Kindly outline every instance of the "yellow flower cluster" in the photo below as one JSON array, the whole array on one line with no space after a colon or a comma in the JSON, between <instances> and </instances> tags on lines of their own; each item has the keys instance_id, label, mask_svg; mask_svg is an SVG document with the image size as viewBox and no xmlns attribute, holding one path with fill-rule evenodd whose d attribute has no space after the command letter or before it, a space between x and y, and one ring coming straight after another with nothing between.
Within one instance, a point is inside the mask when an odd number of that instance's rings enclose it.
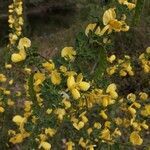
<instances>
[{"instance_id":1,"label":"yellow flower cluster","mask_svg":"<svg viewBox=\"0 0 150 150\"><path fill-rule=\"evenodd\" d=\"M150 48L149 46L146 50L146 52L141 54L139 57L140 62L145 73L150 73Z\"/></svg>"},{"instance_id":2,"label":"yellow flower cluster","mask_svg":"<svg viewBox=\"0 0 150 150\"><path fill-rule=\"evenodd\" d=\"M24 126L27 120L26 119L26 118L19 115L17 115L13 117L12 121L15 122L19 129L19 133L14 132L16 131L10 130L8 132L11 136L12 134L12 136L9 141L14 144L21 143L22 143L25 138L29 137L30 134L29 133L25 131Z\"/></svg>"},{"instance_id":3,"label":"yellow flower cluster","mask_svg":"<svg viewBox=\"0 0 150 150\"><path fill-rule=\"evenodd\" d=\"M127 2L130 0L118 0L119 3L123 5L126 5L130 11L131 10L133 9L137 6L136 5L135 3Z\"/></svg>"},{"instance_id":4,"label":"yellow flower cluster","mask_svg":"<svg viewBox=\"0 0 150 150\"><path fill-rule=\"evenodd\" d=\"M26 49L30 47L31 45L31 41L27 38L26 37L20 38L21 37L24 23L23 14L23 1L21 0L14 0L12 4L9 5L9 17L8 21L10 29L11 29L12 33L9 34L9 37L10 45L8 45L8 48L12 50L16 50L16 49L20 52L14 53L12 54L11 58L12 62L16 63L22 61L26 59Z\"/></svg>"},{"instance_id":5,"label":"yellow flower cluster","mask_svg":"<svg viewBox=\"0 0 150 150\"><path fill-rule=\"evenodd\" d=\"M112 75L116 73L117 72L119 72L119 75L122 77L128 76L126 75L132 76L134 75L133 66L132 68L131 60L130 56L126 55L125 54L124 59L120 59L116 60L116 56L115 55L111 55L111 56L107 58L107 60L110 64L114 64L107 68L107 70L106 70L109 75Z\"/></svg>"},{"instance_id":6,"label":"yellow flower cluster","mask_svg":"<svg viewBox=\"0 0 150 150\"><path fill-rule=\"evenodd\" d=\"M23 1L21 0L14 0L12 4L10 5L9 6L9 18L8 20L9 26L12 30L14 32L9 34L9 38L10 44L14 45L19 38L22 32L22 27L24 23L23 14Z\"/></svg>"},{"instance_id":7,"label":"yellow flower cluster","mask_svg":"<svg viewBox=\"0 0 150 150\"><path fill-rule=\"evenodd\" d=\"M112 33L112 31L118 32L123 31L125 32L129 30L129 26L125 23L124 19L119 21L116 17L117 17L116 15L115 8L111 8L107 10L106 10L103 15L103 22L104 28L102 29L95 23L89 24L86 29L85 32L86 35L88 35L90 30L91 31L93 32L94 31L96 35L101 36L105 34L107 32L108 34Z\"/></svg>"},{"instance_id":8,"label":"yellow flower cluster","mask_svg":"<svg viewBox=\"0 0 150 150\"><path fill-rule=\"evenodd\" d=\"M19 41L17 48L19 51L18 53L13 53L11 56L11 61L15 63L22 61L26 59L26 49L30 47L31 46L31 42L28 38L24 37L25 38L21 38Z\"/></svg>"}]
</instances>

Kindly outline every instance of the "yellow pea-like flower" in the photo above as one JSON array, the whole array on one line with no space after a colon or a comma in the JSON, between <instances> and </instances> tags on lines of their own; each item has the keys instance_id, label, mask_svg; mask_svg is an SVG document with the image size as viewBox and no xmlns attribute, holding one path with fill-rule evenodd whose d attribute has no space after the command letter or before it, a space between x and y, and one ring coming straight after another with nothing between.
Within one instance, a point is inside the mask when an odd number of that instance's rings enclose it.
<instances>
[{"instance_id":1,"label":"yellow pea-like flower","mask_svg":"<svg viewBox=\"0 0 150 150\"><path fill-rule=\"evenodd\" d=\"M39 148L43 148L45 150L50 150L51 148L51 144L47 142L44 141L40 143Z\"/></svg>"},{"instance_id":2,"label":"yellow pea-like flower","mask_svg":"<svg viewBox=\"0 0 150 150\"><path fill-rule=\"evenodd\" d=\"M143 142L143 140L140 136L138 131L133 131L130 135L130 142L134 145L141 145Z\"/></svg>"},{"instance_id":3,"label":"yellow pea-like flower","mask_svg":"<svg viewBox=\"0 0 150 150\"><path fill-rule=\"evenodd\" d=\"M12 53L11 60L11 61L15 63L19 62L23 60L22 56L18 53L14 53L13 55Z\"/></svg>"}]
</instances>

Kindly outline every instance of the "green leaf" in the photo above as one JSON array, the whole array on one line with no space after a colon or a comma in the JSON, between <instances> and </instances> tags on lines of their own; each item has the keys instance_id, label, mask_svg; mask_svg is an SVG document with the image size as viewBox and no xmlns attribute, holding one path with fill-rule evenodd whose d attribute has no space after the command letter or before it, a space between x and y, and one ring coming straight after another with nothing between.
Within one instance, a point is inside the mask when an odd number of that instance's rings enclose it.
<instances>
[{"instance_id":1,"label":"green leaf","mask_svg":"<svg viewBox=\"0 0 150 150\"><path fill-rule=\"evenodd\" d=\"M99 81L102 77L106 69L107 65L107 58L106 51L104 47L102 47L99 49L98 60L95 65L94 68L94 79L95 81Z\"/></svg>"},{"instance_id":2,"label":"green leaf","mask_svg":"<svg viewBox=\"0 0 150 150\"><path fill-rule=\"evenodd\" d=\"M29 90L30 99L34 102L36 102L36 94L34 90L34 73L32 73L29 78L28 82Z\"/></svg>"}]
</instances>

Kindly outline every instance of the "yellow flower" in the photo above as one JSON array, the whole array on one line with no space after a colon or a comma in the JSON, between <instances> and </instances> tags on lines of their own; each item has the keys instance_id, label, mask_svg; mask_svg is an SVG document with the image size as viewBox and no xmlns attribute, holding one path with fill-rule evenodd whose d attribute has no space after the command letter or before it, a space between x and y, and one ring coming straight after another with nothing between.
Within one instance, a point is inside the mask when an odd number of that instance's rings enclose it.
<instances>
[{"instance_id":1,"label":"yellow flower","mask_svg":"<svg viewBox=\"0 0 150 150\"><path fill-rule=\"evenodd\" d=\"M61 67L60 65L60 71L64 73L68 72L67 71L67 68L66 67L62 65Z\"/></svg>"},{"instance_id":2,"label":"yellow flower","mask_svg":"<svg viewBox=\"0 0 150 150\"><path fill-rule=\"evenodd\" d=\"M126 0L119 0L117 1L121 4L124 4L125 1L128 1Z\"/></svg>"},{"instance_id":3,"label":"yellow flower","mask_svg":"<svg viewBox=\"0 0 150 150\"><path fill-rule=\"evenodd\" d=\"M75 58L76 52L73 47L66 47L62 49L61 53L61 57L64 57L66 61L67 60L73 61Z\"/></svg>"},{"instance_id":4,"label":"yellow flower","mask_svg":"<svg viewBox=\"0 0 150 150\"><path fill-rule=\"evenodd\" d=\"M38 72L34 74L34 78L35 82L34 80L34 86L38 86L38 85L42 84L42 83L45 79L45 75L42 73Z\"/></svg>"},{"instance_id":5,"label":"yellow flower","mask_svg":"<svg viewBox=\"0 0 150 150\"><path fill-rule=\"evenodd\" d=\"M127 72L122 69L119 71L119 74L120 76L125 77L127 74Z\"/></svg>"},{"instance_id":6,"label":"yellow flower","mask_svg":"<svg viewBox=\"0 0 150 150\"><path fill-rule=\"evenodd\" d=\"M12 65L10 64L5 63L5 68L7 69L11 69L12 67Z\"/></svg>"},{"instance_id":7,"label":"yellow flower","mask_svg":"<svg viewBox=\"0 0 150 150\"><path fill-rule=\"evenodd\" d=\"M71 141L70 141L66 143L67 147L67 150L73 150L73 146L76 145Z\"/></svg>"},{"instance_id":8,"label":"yellow flower","mask_svg":"<svg viewBox=\"0 0 150 150\"><path fill-rule=\"evenodd\" d=\"M115 55L111 55L111 56L107 58L107 61L111 63L113 63L115 61L116 57Z\"/></svg>"},{"instance_id":9,"label":"yellow flower","mask_svg":"<svg viewBox=\"0 0 150 150\"><path fill-rule=\"evenodd\" d=\"M10 99L8 99L7 103L9 106L13 106L15 104L14 101L13 101Z\"/></svg>"},{"instance_id":10,"label":"yellow flower","mask_svg":"<svg viewBox=\"0 0 150 150\"><path fill-rule=\"evenodd\" d=\"M59 108L54 111L54 112L58 117L58 118L60 121L63 120L63 116L64 117L66 113L65 109Z\"/></svg>"},{"instance_id":11,"label":"yellow flower","mask_svg":"<svg viewBox=\"0 0 150 150\"><path fill-rule=\"evenodd\" d=\"M127 95L127 99L133 102L136 100L136 95L132 93L131 93Z\"/></svg>"},{"instance_id":12,"label":"yellow flower","mask_svg":"<svg viewBox=\"0 0 150 150\"><path fill-rule=\"evenodd\" d=\"M146 121L143 121L141 124L142 127L146 130L150 129L149 128L149 127L146 123Z\"/></svg>"},{"instance_id":13,"label":"yellow flower","mask_svg":"<svg viewBox=\"0 0 150 150\"><path fill-rule=\"evenodd\" d=\"M109 93L116 90L117 89L115 84L113 83L109 85L106 90L106 93Z\"/></svg>"},{"instance_id":14,"label":"yellow flower","mask_svg":"<svg viewBox=\"0 0 150 150\"><path fill-rule=\"evenodd\" d=\"M128 0L118 0L119 3L127 6L129 10L131 10L137 6L133 3L128 2Z\"/></svg>"},{"instance_id":15,"label":"yellow flower","mask_svg":"<svg viewBox=\"0 0 150 150\"><path fill-rule=\"evenodd\" d=\"M122 20L123 21L118 21L116 18L116 13L114 8L111 8L109 9L104 12L103 19L103 23L105 26L102 30L100 34L103 35L108 29L108 33L111 33L112 31L113 30L117 32L123 31L127 31L129 30L129 26L127 26L125 22Z\"/></svg>"},{"instance_id":16,"label":"yellow flower","mask_svg":"<svg viewBox=\"0 0 150 150\"><path fill-rule=\"evenodd\" d=\"M107 140L110 141L111 139L111 137L109 129L106 128L102 130L100 138L107 141Z\"/></svg>"},{"instance_id":17,"label":"yellow flower","mask_svg":"<svg viewBox=\"0 0 150 150\"><path fill-rule=\"evenodd\" d=\"M25 101L24 104L24 108L25 106L24 111L26 111L27 112L31 110L31 108L32 102L30 101Z\"/></svg>"},{"instance_id":18,"label":"yellow flower","mask_svg":"<svg viewBox=\"0 0 150 150\"><path fill-rule=\"evenodd\" d=\"M136 110L130 106L131 107L128 107L129 112L130 112L133 117L136 115Z\"/></svg>"},{"instance_id":19,"label":"yellow flower","mask_svg":"<svg viewBox=\"0 0 150 150\"><path fill-rule=\"evenodd\" d=\"M101 110L100 115L103 119L107 120L108 117L106 113L105 114L105 110Z\"/></svg>"},{"instance_id":20,"label":"yellow flower","mask_svg":"<svg viewBox=\"0 0 150 150\"><path fill-rule=\"evenodd\" d=\"M26 59L26 53L24 49L20 49L19 53L13 53L11 56L11 61L15 63L22 61Z\"/></svg>"},{"instance_id":21,"label":"yellow flower","mask_svg":"<svg viewBox=\"0 0 150 150\"><path fill-rule=\"evenodd\" d=\"M140 92L139 95L140 95L140 99L143 100L147 100L148 98L148 94L144 92Z\"/></svg>"},{"instance_id":22,"label":"yellow flower","mask_svg":"<svg viewBox=\"0 0 150 150\"><path fill-rule=\"evenodd\" d=\"M41 141L44 141L48 139L47 135L43 134L40 134L39 137Z\"/></svg>"},{"instance_id":23,"label":"yellow flower","mask_svg":"<svg viewBox=\"0 0 150 150\"><path fill-rule=\"evenodd\" d=\"M117 68L118 67L115 66L107 68L107 70L106 70L109 75L112 75L116 72Z\"/></svg>"},{"instance_id":24,"label":"yellow flower","mask_svg":"<svg viewBox=\"0 0 150 150\"><path fill-rule=\"evenodd\" d=\"M148 54L150 54L150 47L147 47L146 52Z\"/></svg>"},{"instance_id":25,"label":"yellow flower","mask_svg":"<svg viewBox=\"0 0 150 150\"><path fill-rule=\"evenodd\" d=\"M52 113L53 110L51 109L47 109L46 112L48 115Z\"/></svg>"},{"instance_id":26,"label":"yellow flower","mask_svg":"<svg viewBox=\"0 0 150 150\"><path fill-rule=\"evenodd\" d=\"M12 62L16 63L22 61L22 58L20 54L16 53L14 53L13 55L12 53L11 60Z\"/></svg>"},{"instance_id":27,"label":"yellow flower","mask_svg":"<svg viewBox=\"0 0 150 150\"><path fill-rule=\"evenodd\" d=\"M95 122L94 124L94 128L99 129L103 126L98 122Z\"/></svg>"},{"instance_id":28,"label":"yellow flower","mask_svg":"<svg viewBox=\"0 0 150 150\"><path fill-rule=\"evenodd\" d=\"M111 124L111 122L110 121L106 121L104 124L105 128L110 128Z\"/></svg>"},{"instance_id":29,"label":"yellow flower","mask_svg":"<svg viewBox=\"0 0 150 150\"><path fill-rule=\"evenodd\" d=\"M75 79L73 75L72 75L68 77L67 82L67 87L70 89L74 88L75 84Z\"/></svg>"},{"instance_id":30,"label":"yellow flower","mask_svg":"<svg viewBox=\"0 0 150 150\"><path fill-rule=\"evenodd\" d=\"M110 23L110 21L114 20L116 17L115 9L113 8L109 8L111 9L106 10L103 15L103 24L106 25Z\"/></svg>"},{"instance_id":31,"label":"yellow flower","mask_svg":"<svg viewBox=\"0 0 150 150\"><path fill-rule=\"evenodd\" d=\"M69 100L63 99L62 103L65 105L65 109L67 109L71 107L71 104Z\"/></svg>"},{"instance_id":32,"label":"yellow flower","mask_svg":"<svg viewBox=\"0 0 150 150\"><path fill-rule=\"evenodd\" d=\"M85 142L82 136L79 141L79 145L83 148L86 148L87 142L86 140Z\"/></svg>"},{"instance_id":33,"label":"yellow flower","mask_svg":"<svg viewBox=\"0 0 150 150\"><path fill-rule=\"evenodd\" d=\"M141 112L141 114L144 116L150 116L150 104L147 104L147 106L146 104L144 108Z\"/></svg>"},{"instance_id":34,"label":"yellow flower","mask_svg":"<svg viewBox=\"0 0 150 150\"><path fill-rule=\"evenodd\" d=\"M102 98L102 103L103 107L107 107L109 104L109 98L111 97L105 96Z\"/></svg>"},{"instance_id":35,"label":"yellow flower","mask_svg":"<svg viewBox=\"0 0 150 150\"><path fill-rule=\"evenodd\" d=\"M87 131L88 135L90 135L93 131L93 129L92 128L88 128Z\"/></svg>"},{"instance_id":36,"label":"yellow flower","mask_svg":"<svg viewBox=\"0 0 150 150\"><path fill-rule=\"evenodd\" d=\"M136 5L127 1L126 0L123 4L127 6L129 10L131 10L135 8L136 6Z\"/></svg>"},{"instance_id":37,"label":"yellow flower","mask_svg":"<svg viewBox=\"0 0 150 150\"><path fill-rule=\"evenodd\" d=\"M106 93L109 93L111 97L115 99L118 98L118 95L116 91L117 88L115 84L113 83L109 85L106 90Z\"/></svg>"},{"instance_id":38,"label":"yellow flower","mask_svg":"<svg viewBox=\"0 0 150 150\"><path fill-rule=\"evenodd\" d=\"M7 78L6 77L4 74L0 74L0 82L6 82Z\"/></svg>"},{"instance_id":39,"label":"yellow flower","mask_svg":"<svg viewBox=\"0 0 150 150\"><path fill-rule=\"evenodd\" d=\"M85 125L86 124L82 121L77 122L79 123L73 123L74 128L76 128L78 130L82 129Z\"/></svg>"},{"instance_id":40,"label":"yellow flower","mask_svg":"<svg viewBox=\"0 0 150 150\"><path fill-rule=\"evenodd\" d=\"M15 10L17 14L18 15L22 15L23 11L23 9L21 5L19 7L15 8Z\"/></svg>"},{"instance_id":41,"label":"yellow flower","mask_svg":"<svg viewBox=\"0 0 150 150\"><path fill-rule=\"evenodd\" d=\"M31 43L30 39L29 39L25 37L23 39L22 37L19 41L19 45L18 43L19 50L21 48L22 49L23 48L27 48L31 47Z\"/></svg>"},{"instance_id":42,"label":"yellow flower","mask_svg":"<svg viewBox=\"0 0 150 150\"><path fill-rule=\"evenodd\" d=\"M116 128L112 135L115 137L121 136L121 131L117 128Z\"/></svg>"},{"instance_id":43,"label":"yellow flower","mask_svg":"<svg viewBox=\"0 0 150 150\"><path fill-rule=\"evenodd\" d=\"M22 143L24 138L23 137L21 133L16 134L13 138L12 136L9 141L10 142L14 144Z\"/></svg>"},{"instance_id":44,"label":"yellow flower","mask_svg":"<svg viewBox=\"0 0 150 150\"><path fill-rule=\"evenodd\" d=\"M115 118L115 122L117 125L121 125L123 123L122 119L118 117L119 118Z\"/></svg>"},{"instance_id":45,"label":"yellow flower","mask_svg":"<svg viewBox=\"0 0 150 150\"><path fill-rule=\"evenodd\" d=\"M88 25L86 28L85 33L88 37L89 32L92 31L92 33L97 25L96 23L90 23L92 24L88 24ZM100 28L99 25L95 31L95 34L97 35L101 35L100 34L101 29Z\"/></svg>"},{"instance_id":46,"label":"yellow flower","mask_svg":"<svg viewBox=\"0 0 150 150\"><path fill-rule=\"evenodd\" d=\"M26 73L31 74L31 71L33 71L29 68L25 67L24 70Z\"/></svg>"},{"instance_id":47,"label":"yellow flower","mask_svg":"<svg viewBox=\"0 0 150 150\"><path fill-rule=\"evenodd\" d=\"M55 135L56 131L55 129L50 128L46 128L45 130L45 134L51 136L49 137L53 137Z\"/></svg>"},{"instance_id":48,"label":"yellow flower","mask_svg":"<svg viewBox=\"0 0 150 150\"><path fill-rule=\"evenodd\" d=\"M79 88L83 91L87 91L90 87L90 84L87 82L81 81L83 82L79 82L79 86L78 84Z\"/></svg>"},{"instance_id":49,"label":"yellow flower","mask_svg":"<svg viewBox=\"0 0 150 150\"><path fill-rule=\"evenodd\" d=\"M23 117L19 115L17 115L13 117L12 121L16 123L16 124L20 126L22 124L26 122L26 118Z\"/></svg>"},{"instance_id":50,"label":"yellow flower","mask_svg":"<svg viewBox=\"0 0 150 150\"><path fill-rule=\"evenodd\" d=\"M136 102L135 102L131 105L134 106L137 108L140 108L141 106L141 104Z\"/></svg>"},{"instance_id":51,"label":"yellow flower","mask_svg":"<svg viewBox=\"0 0 150 150\"><path fill-rule=\"evenodd\" d=\"M90 88L90 84L88 82L82 81L83 79L83 75L81 74L80 73L77 77L76 82L74 76L72 75L68 77L67 82L67 86L69 90L70 90L74 99L79 99L81 96L79 91L81 90L82 91L86 91Z\"/></svg>"},{"instance_id":52,"label":"yellow flower","mask_svg":"<svg viewBox=\"0 0 150 150\"><path fill-rule=\"evenodd\" d=\"M0 113L2 113L6 110L4 108L0 106Z\"/></svg>"},{"instance_id":53,"label":"yellow flower","mask_svg":"<svg viewBox=\"0 0 150 150\"><path fill-rule=\"evenodd\" d=\"M90 145L88 146L89 150L94 150L95 145Z\"/></svg>"},{"instance_id":54,"label":"yellow flower","mask_svg":"<svg viewBox=\"0 0 150 150\"><path fill-rule=\"evenodd\" d=\"M4 90L4 94L6 95L10 95L12 93L8 90Z\"/></svg>"},{"instance_id":55,"label":"yellow flower","mask_svg":"<svg viewBox=\"0 0 150 150\"><path fill-rule=\"evenodd\" d=\"M55 85L59 85L61 82L61 77L60 73L56 70L55 70L53 71L52 71L51 75L50 75L52 83Z\"/></svg>"},{"instance_id":56,"label":"yellow flower","mask_svg":"<svg viewBox=\"0 0 150 150\"><path fill-rule=\"evenodd\" d=\"M139 132L135 131L133 131L130 135L130 142L134 145L141 145L143 143L143 139L140 137Z\"/></svg>"},{"instance_id":57,"label":"yellow flower","mask_svg":"<svg viewBox=\"0 0 150 150\"><path fill-rule=\"evenodd\" d=\"M39 148L43 148L45 150L50 150L51 148L51 144L47 142L43 141L42 141L39 146Z\"/></svg>"},{"instance_id":58,"label":"yellow flower","mask_svg":"<svg viewBox=\"0 0 150 150\"><path fill-rule=\"evenodd\" d=\"M42 64L43 67L50 72L55 69L55 65L51 59L50 62L46 62Z\"/></svg>"}]
</instances>

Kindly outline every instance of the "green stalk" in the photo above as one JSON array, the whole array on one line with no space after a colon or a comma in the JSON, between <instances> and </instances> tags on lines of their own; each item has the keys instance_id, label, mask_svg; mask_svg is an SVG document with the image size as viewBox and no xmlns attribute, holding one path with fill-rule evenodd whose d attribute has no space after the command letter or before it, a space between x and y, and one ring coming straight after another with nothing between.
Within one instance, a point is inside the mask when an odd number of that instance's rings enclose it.
<instances>
[{"instance_id":1,"label":"green stalk","mask_svg":"<svg viewBox=\"0 0 150 150\"><path fill-rule=\"evenodd\" d=\"M137 0L136 9L135 7L135 12L133 20L133 26L137 26L140 20L140 19L142 12L144 6L145 0Z\"/></svg>"},{"instance_id":2,"label":"green stalk","mask_svg":"<svg viewBox=\"0 0 150 150\"><path fill-rule=\"evenodd\" d=\"M34 73L32 73L29 78L28 82L29 90L29 94L30 98L33 102L37 103L36 96L36 94L34 90Z\"/></svg>"}]
</instances>

